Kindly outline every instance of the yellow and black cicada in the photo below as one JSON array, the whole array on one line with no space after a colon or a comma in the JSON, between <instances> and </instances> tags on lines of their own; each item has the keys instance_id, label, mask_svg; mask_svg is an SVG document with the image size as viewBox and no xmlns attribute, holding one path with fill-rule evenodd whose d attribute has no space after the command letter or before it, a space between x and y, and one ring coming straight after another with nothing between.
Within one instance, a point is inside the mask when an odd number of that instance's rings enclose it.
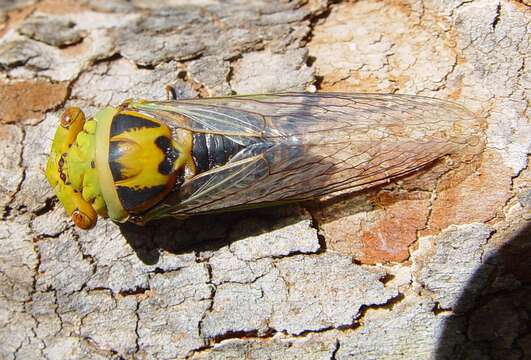
<instances>
[{"instance_id":1,"label":"yellow and black cicada","mask_svg":"<svg viewBox=\"0 0 531 360\"><path fill-rule=\"evenodd\" d=\"M276 94L162 101L128 100L117 108L106 107L87 120L79 108L70 108L65 111L55 135L46 171L48 181L77 226L86 229L93 227L98 215L120 222L131 221L139 223L170 216L180 218L193 215L313 199L324 195L366 188L413 172L446 155L457 153L477 141L480 129L472 114L458 104L425 97L383 94L312 93L284 93Z\"/></svg>"}]
</instances>

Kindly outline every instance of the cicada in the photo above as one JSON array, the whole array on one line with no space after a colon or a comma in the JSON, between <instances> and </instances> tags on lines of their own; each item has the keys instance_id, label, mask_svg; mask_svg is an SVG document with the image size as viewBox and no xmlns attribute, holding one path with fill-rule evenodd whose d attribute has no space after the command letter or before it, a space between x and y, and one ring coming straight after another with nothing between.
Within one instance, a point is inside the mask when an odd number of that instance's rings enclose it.
<instances>
[{"instance_id":1,"label":"cicada","mask_svg":"<svg viewBox=\"0 0 531 360\"><path fill-rule=\"evenodd\" d=\"M166 217L185 218L193 215L228 211L315 199L327 195L365 189L414 172L447 155L458 153L477 141L479 128L473 114L455 103L425 97L390 94L306 93L273 94L159 101L129 100L117 107L106 107L87 119L79 108L69 108L62 114L53 142L46 170L47 178L55 193L76 225L84 230L94 226L98 215L119 222L143 223Z\"/></svg>"}]
</instances>

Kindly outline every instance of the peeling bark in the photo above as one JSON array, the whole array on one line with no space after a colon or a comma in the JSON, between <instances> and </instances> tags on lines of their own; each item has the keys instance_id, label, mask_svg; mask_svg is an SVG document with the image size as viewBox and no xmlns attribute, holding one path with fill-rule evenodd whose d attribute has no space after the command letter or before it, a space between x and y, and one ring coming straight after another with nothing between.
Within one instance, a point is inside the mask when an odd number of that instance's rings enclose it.
<instances>
[{"instance_id":1,"label":"peeling bark","mask_svg":"<svg viewBox=\"0 0 531 360\"><path fill-rule=\"evenodd\" d=\"M424 0L329 2L325 0L236 2L167 0L158 2L139 0L32 1L22 0L0 4L0 92L5 100L0 111L0 207L0 358L67 358L314 359L381 358L461 359L470 358L515 359L531 358L531 309L530 244L531 197L528 53L531 13L525 3L509 0L438 1ZM54 199L43 174L47 150L63 106L80 106L89 114L132 97L164 99L164 85L173 84L179 97L214 96L242 93L300 90L410 93L451 99L463 104L485 119L487 146L480 155L460 164L437 164L424 172L351 196L303 205L162 222L141 228L101 221L89 232L76 231Z\"/></svg>"}]
</instances>

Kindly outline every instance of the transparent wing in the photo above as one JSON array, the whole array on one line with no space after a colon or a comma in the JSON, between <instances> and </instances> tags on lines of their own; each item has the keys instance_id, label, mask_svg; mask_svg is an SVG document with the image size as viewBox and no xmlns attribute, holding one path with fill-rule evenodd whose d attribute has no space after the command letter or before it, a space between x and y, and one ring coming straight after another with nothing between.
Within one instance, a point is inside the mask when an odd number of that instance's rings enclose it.
<instances>
[{"instance_id":1,"label":"transparent wing","mask_svg":"<svg viewBox=\"0 0 531 360\"><path fill-rule=\"evenodd\" d=\"M215 133L230 137L245 146L244 150L223 166L204 173L183 184L180 192L170 196L150 214L156 217L169 214L177 216L266 203L302 200L342 191L363 189L415 171L445 155L463 151L468 147L477 145L481 138L481 125L472 114L457 104L430 98L403 95L324 93L290 93L280 94L155 102L134 102L129 105L169 124L178 116L186 117L189 130Z\"/></svg>"}]
</instances>

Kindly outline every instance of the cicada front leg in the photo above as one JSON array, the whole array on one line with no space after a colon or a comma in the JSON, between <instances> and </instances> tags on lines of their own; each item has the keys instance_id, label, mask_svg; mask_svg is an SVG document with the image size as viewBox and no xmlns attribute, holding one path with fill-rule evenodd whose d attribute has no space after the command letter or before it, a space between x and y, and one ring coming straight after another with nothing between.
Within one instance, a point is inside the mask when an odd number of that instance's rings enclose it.
<instances>
[{"instance_id":1,"label":"cicada front leg","mask_svg":"<svg viewBox=\"0 0 531 360\"><path fill-rule=\"evenodd\" d=\"M177 100L177 95L175 90L174 87L168 84L164 88L166 95L166 97L168 101L173 100Z\"/></svg>"}]
</instances>

